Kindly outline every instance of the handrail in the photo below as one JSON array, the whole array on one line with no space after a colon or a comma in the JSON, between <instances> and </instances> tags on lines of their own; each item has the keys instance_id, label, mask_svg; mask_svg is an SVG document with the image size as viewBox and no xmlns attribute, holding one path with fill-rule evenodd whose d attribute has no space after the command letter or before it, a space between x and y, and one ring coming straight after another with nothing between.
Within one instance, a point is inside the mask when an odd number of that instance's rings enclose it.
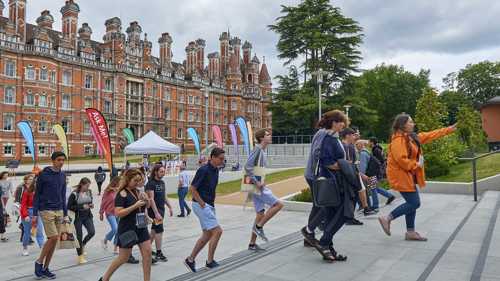
<instances>
[{"instance_id":1,"label":"handrail","mask_svg":"<svg viewBox=\"0 0 500 281\"><path fill-rule=\"evenodd\" d=\"M477 202L477 160L482 158L487 157L494 154L500 153L500 150L497 150L493 151L470 158L458 158L458 160L465 161L471 161L472 163L472 169L473 183L474 201Z\"/></svg>"}]
</instances>

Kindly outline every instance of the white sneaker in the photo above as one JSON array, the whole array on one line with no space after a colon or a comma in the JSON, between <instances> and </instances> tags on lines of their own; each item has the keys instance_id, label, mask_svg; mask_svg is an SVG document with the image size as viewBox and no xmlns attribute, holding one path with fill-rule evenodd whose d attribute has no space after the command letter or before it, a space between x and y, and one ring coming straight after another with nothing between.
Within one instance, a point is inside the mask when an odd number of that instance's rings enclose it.
<instances>
[{"instance_id":1,"label":"white sneaker","mask_svg":"<svg viewBox=\"0 0 500 281\"><path fill-rule=\"evenodd\" d=\"M101 247L105 250L107 250L107 242L106 238L102 240L101 241Z\"/></svg>"},{"instance_id":2,"label":"white sneaker","mask_svg":"<svg viewBox=\"0 0 500 281\"><path fill-rule=\"evenodd\" d=\"M23 256L28 256L29 254L28 250L23 250L22 255Z\"/></svg>"}]
</instances>

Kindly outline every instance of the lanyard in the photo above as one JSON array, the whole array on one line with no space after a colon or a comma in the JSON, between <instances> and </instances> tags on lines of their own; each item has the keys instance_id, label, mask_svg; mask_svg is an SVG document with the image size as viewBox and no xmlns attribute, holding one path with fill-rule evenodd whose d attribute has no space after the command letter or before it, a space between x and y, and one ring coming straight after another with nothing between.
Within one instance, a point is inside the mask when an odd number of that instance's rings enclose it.
<instances>
[{"instance_id":1,"label":"lanyard","mask_svg":"<svg viewBox=\"0 0 500 281\"><path fill-rule=\"evenodd\" d=\"M126 189L128 193L130 193L134 198L135 200L136 198L136 202L140 200L139 199L137 195L133 192L127 189ZM142 207L139 207L139 211L142 212L142 208L141 210Z\"/></svg>"}]
</instances>

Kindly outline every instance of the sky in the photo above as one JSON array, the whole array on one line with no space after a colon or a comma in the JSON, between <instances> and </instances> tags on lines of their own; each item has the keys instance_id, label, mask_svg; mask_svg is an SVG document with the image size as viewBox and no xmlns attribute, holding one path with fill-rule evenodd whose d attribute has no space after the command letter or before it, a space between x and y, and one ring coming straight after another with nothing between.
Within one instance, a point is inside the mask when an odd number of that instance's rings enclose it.
<instances>
[{"instance_id":1,"label":"sky","mask_svg":"<svg viewBox=\"0 0 500 281\"><path fill-rule=\"evenodd\" d=\"M500 8L500 1L486 0L421 0L417 1L399 0L341 0L331 1L332 5L340 7L344 15L358 21L363 30L364 41L360 48L363 58L360 65L360 69L368 69L384 63L402 65L408 70L417 73L421 68L430 70L431 85L439 90L442 85L442 80L448 73L457 71L469 64L487 60L497 60L500 54L500 35L498 31ZM231 35L252 42L253 50L262 62L264 57L271 76L286 74L287 70L277 56L276 44L279 36L268 29L268 24L273 24L280 15L281 5L297 5L298 0L190 0L186 1L170 0L74 0L80 7L79 26L86 21L93 30L92 40L101 41L105 31L104 20L117 16L122 19L123 33L131 21L138 21L143 31L153 43L153 54L158 55L159 49L157 41L162 32L169 32L173 39L173 60L181 63L185 58L185 48L189 42L202 37L207 43L205 54L218 51L219 37L221 32L230 30ZM27 21L34 24L41 11L48 9L55 18L54 29L61 30L61 16L60 9L64 4L65 0L27 0ZM3 15L8 15L7 7Z\"/></svg>"}]
</instances>

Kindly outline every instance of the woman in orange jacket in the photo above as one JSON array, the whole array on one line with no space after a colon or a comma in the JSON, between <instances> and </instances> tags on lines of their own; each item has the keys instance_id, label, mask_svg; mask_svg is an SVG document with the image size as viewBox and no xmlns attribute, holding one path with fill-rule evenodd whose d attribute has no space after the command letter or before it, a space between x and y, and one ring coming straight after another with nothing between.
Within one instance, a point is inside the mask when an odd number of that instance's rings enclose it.
<instances>
[{"instance_id":1,"label":"woman in orange jacket","mask_svg":"<svg viewBox=\"0 0 500 281\"><path fill-rule=\"evenodd\" d=\"M420 207L419 188L424 188L425 184L424 159L421 146L434 140L445 136L452 133L456 130L456 124L452 126L428 132L416 134L414 132L415 123L409 115L405 114L400 114L395 119L393 126L393 131L388 149L387 166L386 172L388 181L391 188L400 192L405 202L396 208L387 216L383 216L379 217L379 221L384 231L387 235L391 235L390 228L391 221L405 214L407 230L405 236L405 240L421 241L427 241L427 238L421 236L415 229L415 224L416 210Z\"/></svg>"}]
</instances>

